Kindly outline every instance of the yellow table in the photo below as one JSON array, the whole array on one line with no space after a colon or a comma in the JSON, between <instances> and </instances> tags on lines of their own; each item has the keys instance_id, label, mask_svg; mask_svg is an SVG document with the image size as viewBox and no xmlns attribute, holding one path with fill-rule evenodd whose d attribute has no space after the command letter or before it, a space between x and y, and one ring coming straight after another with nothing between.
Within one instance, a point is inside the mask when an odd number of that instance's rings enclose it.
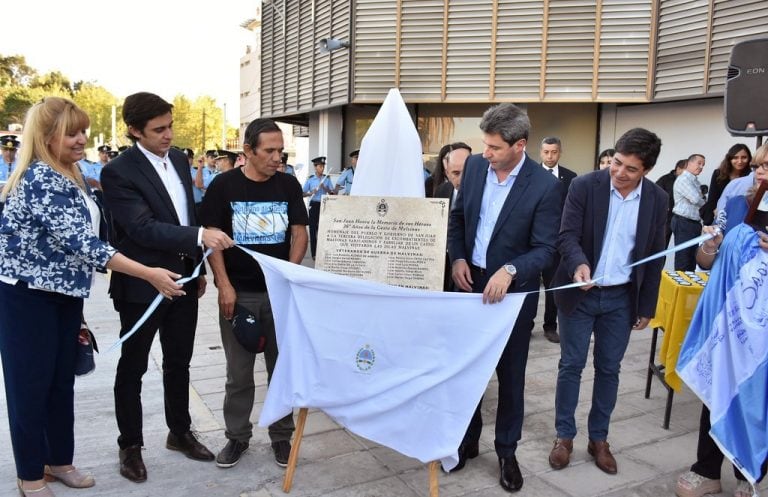
<instances>
[{"instance_id":1,"label":"yellow table","mask_svg":"<svg viewBox=\"0 0 768 497\"><path fill-rule=\"evenodd\" d=\"M661 280L655 318L649 323L653 330L645 397L649 398L652 377L655 376L660 379L668 394L664 423L664 428L668 428L674 391L679 391L682 385L681 380L675 371L678 356L699 298L708 278L708 273L701 272L697 273L678 271L663 271ZM656 347L659 329L663 331L663 338L658 357L658 364L655 363Z\"/></svg>"}]
</instances>

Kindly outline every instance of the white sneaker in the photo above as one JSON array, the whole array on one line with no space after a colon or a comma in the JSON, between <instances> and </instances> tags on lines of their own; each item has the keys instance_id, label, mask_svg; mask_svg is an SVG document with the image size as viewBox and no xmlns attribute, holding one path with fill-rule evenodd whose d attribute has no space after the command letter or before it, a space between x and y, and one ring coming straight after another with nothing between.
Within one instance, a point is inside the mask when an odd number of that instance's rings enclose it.
<instances>
[{"instance_id":1,"label":"white sneaker","mask_svg":"<svg viewBox=\"0 0 768 497\"><path fill-rule=\"evenodd\" d=\"M676 483L675 492L678 497L702 497L703 495L721 492L721 487L720 480L706 478L692 471L689 471L679 476Z\"/></svg>"}]
</instances>

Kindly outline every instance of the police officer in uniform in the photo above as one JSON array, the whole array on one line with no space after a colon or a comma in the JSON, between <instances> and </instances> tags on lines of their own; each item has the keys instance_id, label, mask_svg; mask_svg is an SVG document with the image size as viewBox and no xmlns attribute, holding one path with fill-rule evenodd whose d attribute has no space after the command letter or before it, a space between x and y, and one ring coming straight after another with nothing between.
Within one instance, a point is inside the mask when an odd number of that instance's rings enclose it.
<instances>
[{"instance_id":1,"label":"police officer in uniform","mask_svg":"<svg viewBox=\"0 0 768 497\"><path fill-rule=\"evenodd\" d=\"M336 184L334 192L338 195L341 190L341 195L349 195L350 193L354 175L359 155L359 150L355 150L349 154L350 160L350 165L340 176L336 182Z\"/></svg>"},{"instance_id":2,"label":"police officer in uniform","mask_svg":"<svg viewBox=\"0 0 768 497\"><path fill-rule=\"evenodd\" d=\"M303 197L310 197L309 211L310 242L312 259L315 259L317 244L317 236L320 213L320 203L323 195L328 194L334 194L334 187L329 177L323 174L326 162L326 157L320 156L311 160L315 168L315 174L310 176L306 181L303 187Z\"/></svg>"},{"instance_id":3,"label":"police officer in uniform","mask_svg":"<svg viewBox=\"0 0 768 497\"><path fill-rule=\"evenodd\" d=\"M2 158L0 158L0 181L6 182L8 178L15 167L15 161L16 153L20 144L20 143L15 135L7 135L0 138L0 149L2 149Z\"/></svg>"}]
</instances>

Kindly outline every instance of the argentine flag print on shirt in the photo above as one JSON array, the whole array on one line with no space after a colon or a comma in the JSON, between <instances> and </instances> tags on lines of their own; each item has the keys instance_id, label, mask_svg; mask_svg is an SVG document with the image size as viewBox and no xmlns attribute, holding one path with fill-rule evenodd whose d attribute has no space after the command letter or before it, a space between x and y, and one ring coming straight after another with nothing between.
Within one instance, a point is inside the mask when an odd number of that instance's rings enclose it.
<instances>
[{"instance_id":1,"label":"argentine flag print on shirt","mask_svg":"<svg viewBox=\"0 0 768 497\"><path fill-rule=\"evenodd\" d=\"M237 244L244 245L284 244L289 225L288 210L288 202L232 202L231 206L233 214L232 221L233 238Z\"/></svg>"}]
</instances>

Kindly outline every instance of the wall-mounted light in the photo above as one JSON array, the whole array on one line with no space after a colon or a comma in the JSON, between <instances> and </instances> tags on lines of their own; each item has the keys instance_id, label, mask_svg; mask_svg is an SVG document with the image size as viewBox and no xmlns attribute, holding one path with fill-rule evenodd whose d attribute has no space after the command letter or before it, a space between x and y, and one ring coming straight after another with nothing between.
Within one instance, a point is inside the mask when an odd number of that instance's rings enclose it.
<instances>
[{"instance_id":1,"label":"wall-mounted light","mask_svg":"<svg viewBox=\"0 0 768 497\"><path fill-rule=\"evenodd\" d=\"M326 53L342 48L350 48L350 41L344 41L331 38L323 38L318 41L318 48L321 53Z\"/></svg>"}]
</instances>

